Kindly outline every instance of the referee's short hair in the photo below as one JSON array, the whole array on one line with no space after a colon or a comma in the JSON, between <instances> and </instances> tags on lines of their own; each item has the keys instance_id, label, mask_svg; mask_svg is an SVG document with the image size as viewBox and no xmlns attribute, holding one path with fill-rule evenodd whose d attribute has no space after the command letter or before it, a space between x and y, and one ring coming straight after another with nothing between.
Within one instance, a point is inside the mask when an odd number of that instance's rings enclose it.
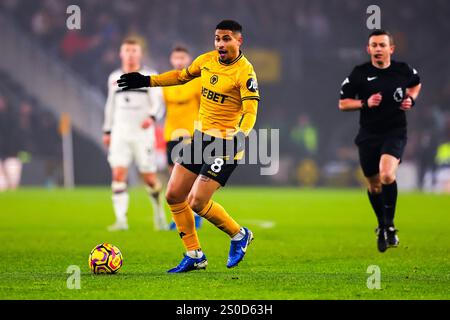
<instances>
[{"instance_id":1,"label":"referee's short hair","mask_svg":"<svg viewBox=\"0 0 450 320\"><path fill-rule=\"evenodd\" d=\"M392 35L389 31L381 29L377 29L373 31L372 31L369 36L368 39L369 41L372 36L375 36L384 35L388 36L390 44L391 45L395 44L394 43L394 40Z\"/></svg>"}]
</instances>

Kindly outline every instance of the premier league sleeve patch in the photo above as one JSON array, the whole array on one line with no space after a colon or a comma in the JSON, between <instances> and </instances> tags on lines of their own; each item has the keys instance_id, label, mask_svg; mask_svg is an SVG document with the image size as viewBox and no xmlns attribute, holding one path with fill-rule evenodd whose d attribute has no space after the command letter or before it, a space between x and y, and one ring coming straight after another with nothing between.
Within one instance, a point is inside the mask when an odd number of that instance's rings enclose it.
<instances>
[{"instance_id":1,"label":"premier league sleeve patch","mask_svg":"<svg viewBox=\"0 0 450 320\"><path fill-rule=\"evenodd\" d=\"M258 89L258 85L256 80L252 78L249 78L246 83L246 86L248 90L252 92L256 92Z\"/></svg>"}]
</instances>

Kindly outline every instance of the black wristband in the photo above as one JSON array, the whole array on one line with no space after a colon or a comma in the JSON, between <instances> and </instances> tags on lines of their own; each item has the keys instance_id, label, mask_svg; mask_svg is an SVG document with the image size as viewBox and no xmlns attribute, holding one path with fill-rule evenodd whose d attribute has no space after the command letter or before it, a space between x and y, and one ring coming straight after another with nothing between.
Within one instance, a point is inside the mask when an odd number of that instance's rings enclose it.
<instances>
[{"instance_id":1,"label":"black wristband","mask_svg":"<svg viewBox=\"0 0 450 320\"><path fill-rule=\"evenodd\" d=\"M110 135L111 133L111 131L104 131L103 133L107 135Z\"/></svg>"},{"instance_id":2,"label":"black wristband","mask_svg":"<svg viewBox=\"0 0 450 320\"><path fill-rule=\"evenodd\" d=\"M367 100L363 99L365 100L361 100L362 108L360 109L368 109L368 104Z\"/></svg>"}]
</instances>

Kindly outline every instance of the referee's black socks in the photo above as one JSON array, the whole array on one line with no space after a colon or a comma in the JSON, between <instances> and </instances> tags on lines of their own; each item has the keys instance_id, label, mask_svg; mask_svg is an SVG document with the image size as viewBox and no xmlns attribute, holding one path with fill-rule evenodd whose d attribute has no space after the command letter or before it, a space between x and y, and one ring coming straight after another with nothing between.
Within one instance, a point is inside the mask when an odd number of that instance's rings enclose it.
<instances>
[{"instance_id":1,"label":"referee's black socks","mask_svg":"<svg viewBox=\"0 0 450 320\"><path fill-rule=\"evenodd\" d=\"M379 228L383 228L386 224L385 219L384 210L383 206L382 193L371 193L368 189L368 196L373 209L376 215L378 222L378 224Z\"/></svg>"},{"instance_id":2,"label":"referee's black socks","mask_svg":"<svg viewBox=\"0 0 450 320\"><path fill-rule=\"evenodd\" d=\"M382 196L384 208L385 217L386 225L387 227L394 226L394 219L397 197L398 193L396 180L393 183L389 184L383 184L382 187Z\"/></svg>"}]
</instances>

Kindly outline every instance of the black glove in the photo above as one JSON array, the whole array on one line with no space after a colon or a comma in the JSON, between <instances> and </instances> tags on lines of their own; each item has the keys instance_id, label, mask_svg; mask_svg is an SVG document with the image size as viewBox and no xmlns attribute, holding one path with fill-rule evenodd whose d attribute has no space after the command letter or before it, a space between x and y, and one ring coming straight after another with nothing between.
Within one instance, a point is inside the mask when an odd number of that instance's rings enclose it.
<instances>
[{"instance_id":1,"label":"black glove","mask_svg":"<svg viewBox=\"0 0 450 320\"><path fill-rule=\"evenodd\" d=\"M145 87L149 87L150 85L150 76L145 76L137 72L133 72L131 73L123 74L117 82L119 87L124 91L126 90L140 88Z\"/></svg>"}]
</instances>

